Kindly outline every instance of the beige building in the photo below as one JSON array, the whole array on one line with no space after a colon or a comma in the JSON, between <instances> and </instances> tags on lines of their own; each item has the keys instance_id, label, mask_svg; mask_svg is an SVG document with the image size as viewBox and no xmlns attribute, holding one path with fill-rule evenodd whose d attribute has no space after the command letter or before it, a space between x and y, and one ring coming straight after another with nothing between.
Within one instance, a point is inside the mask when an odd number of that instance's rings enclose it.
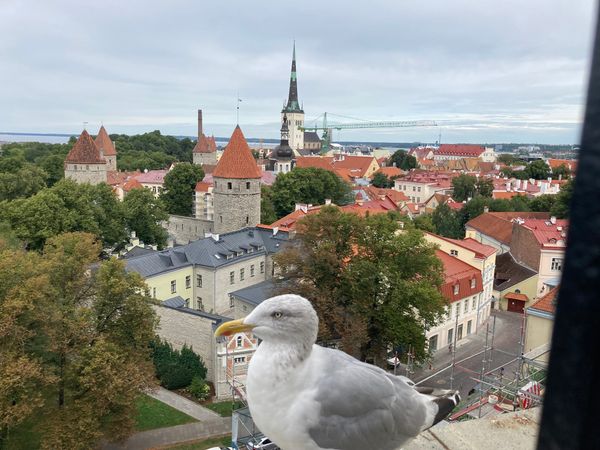
<instances>
[{"instance_id":1,"label":"beige building","mask_svg":"<svg viewBox=\"0 0 600 450\"><path fill-rule=\"evenodd\" d=\"M395 180L394 185L394 189L400 191L410 199L412 203L423 203L437 193L442 194L450 194L452 190L450 183L443 182L413 181L400 178Z\"/></svg>"},{"instance_id":2,"label":"beige building","mask_svg":"<svg viewBox=\"0 0 600 450\"><path fill-rule=\"evenodd\" d=\"M525 353L535 352L536 348L542 351L549 350L551 342L556 308L556 303L559 287L557 286L552 288L543 296L532 305L526 309L526 315L527 319L525 345L524 350ZM543 361L548 361L549 353L545 353L537 359Z\"/></svg>"},{"instance_id":3,"label":"beige building","mask_svg":"<svg viewBox=\"0 0 600 450\"><path fill-rule=\"evenodd\" d=\"M536 271L528 268L518 263L509 252L497 256L496 261L496 268L494 282L494 298L498 308L502 310L523 313L525 309L531 305L537 296L537 291L538 275Z\"/></svg>"}]
</instances>

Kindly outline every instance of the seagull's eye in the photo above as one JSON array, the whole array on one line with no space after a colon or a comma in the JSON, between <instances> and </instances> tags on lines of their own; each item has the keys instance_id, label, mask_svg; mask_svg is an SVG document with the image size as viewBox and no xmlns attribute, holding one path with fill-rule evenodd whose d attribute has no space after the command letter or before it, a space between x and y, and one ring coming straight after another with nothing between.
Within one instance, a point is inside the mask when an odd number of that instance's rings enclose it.
<instances>
[{"instance_id":1,"label":"seagull's eye","mask_svg":"<svg viewBox=\"0 0 600 450\"><path fill-rule=\"evenodd\" d=\"M283 314L281 312L277 311L272 314L272 317L277 319L281 318Z\"/></svg>"}]
</instances>

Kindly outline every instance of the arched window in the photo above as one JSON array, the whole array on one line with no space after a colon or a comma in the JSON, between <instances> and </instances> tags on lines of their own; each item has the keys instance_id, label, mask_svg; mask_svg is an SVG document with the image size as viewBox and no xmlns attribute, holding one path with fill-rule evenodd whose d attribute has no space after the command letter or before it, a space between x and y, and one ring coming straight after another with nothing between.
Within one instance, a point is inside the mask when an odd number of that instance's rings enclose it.
<instances>
[{"instance_id":1,"label":"arched window","mask_svg":"<svg viewBox=\"0 0 600 450\"><path fill-rule=\"evenodd\" d=\"M243 340L242 336L238 336L236 339L236 347L240 348L241 347L243 346Z\"/></svg>"}]
</instances>

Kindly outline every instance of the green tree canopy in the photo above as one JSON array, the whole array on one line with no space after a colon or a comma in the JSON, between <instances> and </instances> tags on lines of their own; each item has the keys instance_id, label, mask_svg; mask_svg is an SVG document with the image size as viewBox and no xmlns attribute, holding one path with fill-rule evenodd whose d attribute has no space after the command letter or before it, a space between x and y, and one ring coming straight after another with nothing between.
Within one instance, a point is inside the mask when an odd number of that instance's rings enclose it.
<instances>
[{"instance_id":1,"label":"green tree canopy","mask_svg":"<svg viewBox=\"0 0 600 450\"><path fill-rule=\"evenodd\" d=\"M261 224L271 224L277 220L277 216L275 212L271 195L271 187L265 185L261 185Z\"/></svg>"},{"instance_id":2,"label":"green tree canopy","mask_svg":"<svg viewBox=\"0 0 600 450\"><path fill-rule=\"evenodd\" d=\"M440 204L434 211L431 216L431 221L435 229L435 232L440 235L451 238L464 238L464 231L461 214L453 210L446 204Z\"/></svg>"},{"instance_id":3,"label":"green tree canopy","mask_svg":"<svg viewBox=\"0 0 600 450\"><path fill-rule=\"evenodd\" d=\"M570 204L573 192L573 180L570 180L562 186L559 192L556 196L555 202L552 206L550 210L552 215L556 216L558 218L565 219L569 218L569 214Z\"/></svg>"},{"instance_id":4,"label":"green tree canopy","mask_svg":"<svg viewBox=\"0 0 600 450\"><path fill-rule=\"evenodd\" d=\"M320 318L319 340L324 341L339 339L343 350L363 360L373 358L378 363L383 364L389 346L413 346L418 361L427 358L425 333L441 317L446 301L439 291L442 281L442 268L433 248L425 241L421 232L412 227L407 228L401 233L396 233L399 224L388 215L375 215L364 218L350 214L344 214L336 207L324 207L319 214L306 216L298 225L298 245L282 251L275 257L286 292L294 292L304 296L312 302Z\"/></svg>"},{"instance_id":5,"label":"green tree canopy","mask_svg":"<svg viewBox=\"0 0 600 450\"><path fill-rule=\"evenodd\" d=\"M372 185L378 188L392 188L394 185L394 181L389 179L388 176L381 172L376 172L371 181Z\"/></svg>"},{"instance_id":6,"label":"green tree canopy","mask_svg":"<svg viewBox=\"0 0 600 450\"><path fill-rule=\"evenodd\" d=\"M477 181L475 187L476 193L484 197L492 197L494 186L492 179L488 178L484 178L480 177Z\"/></svg>"},{"instance_id":7,"label":"green tree canopy","mask_svg":"<svg viewBox=\"0 0 600 450\"><path fill-rule=\"evenodd\" d=\"M161 197L169 213L172 214L186 216L192 216L193 202L193 195L196 184L204 178L204 172L201 166L189 163L179 163L170 171L166 175L164 179L164 188Z\"/></svg>"},{"instance_id":8,"label":"green tree canopy","mask_svg":"<svg viewBox=\"0 0 600 450\"><path fill-rule=\"evenodd\" d=\"M389 164L391 165L395 164L395 168L396 167L403 170L409 170L418 167L418 162L414 156L410 155L404 150L398 150L389 158Z\"/></svg>"},{"instance_id":9,"label":"green tree canopy","mask_svg":"<svg viewBox=\"0 0 600 450\"><path fill-rule=\"evenodd\" d=\"M161 199L155 197L149 189L143 188L131 190L124 198L123 204L125 220L128 230L136 232L138 238L146 244L153 244L158 245L161 249L166 244L167 236L166 230L161 226L160 222L168 219L168 214L164 205Z\"/></svg>"},{"instance_id":10,"label":"green tree canopy","mask_svg":"<svg viewBox=\"0 0 600 450\"><path fill-rule=\"evenodd\" d=\"M331 199L334 204L343 205L352 202L350 186L334 173L320 168L296 168L287 173L279 174L271 188L271 196L273 207L278 218L282 217L293 211L296 203L303 203L319 205L324 204L326 199Z\"/></svg>"},{"instance_id":11,"label":"green tree canopy","mask_svg":"<svg viewBox=\"0 0 600 450\"><path fill-rule=\"evenodd\" d=\"M473 176L462 174L453 178L452 181L453 191L452 198L457 201L461 202L475 196L477 179Z\"/></svg>"},{"instance_id":12,"label":"green tree canopy","mask_svg":"<svg viewBox=\"0 0 600 450\"><path fill-rule=\"evenodd\" d=\"M532 178L538 180L547 179L550 175L550 169L546 162L542 160L535 160L527 165L524 171L527 175L527 178Z\"/></svg>"},{"instance_id":13,"label":"green tree canopy","mask_svg":"<svg viewBox=\"0 0 600 450\"><path fill-rule=\"evenodd\" d=\"M552 169L552 178L555 179L569 179L571 176L571 170L564 164L562 164L556 168Z\"/></svg>"},{"instance_id":14,"label":"green tree canopy","mask_svg":"<svg viewBox=\"0 0 600 450\"><path fill-rule=\"evenodd\" d=\"M146 292L146 285L138 274L126 272L120 260L103 261L90 275L88 268L97 261L100 246L93 235L76 233L57 236L47 240L43 254L0 248L0 436L7 438L10 449L10 435L27 423L34 423L36 432L40 434L42 449L94 449L102 438L113 440L127 436L133 430L135 411L135 397L153 384L153 372L148 345L155 335L156 319Z\"/></svg>"}]
</instances>

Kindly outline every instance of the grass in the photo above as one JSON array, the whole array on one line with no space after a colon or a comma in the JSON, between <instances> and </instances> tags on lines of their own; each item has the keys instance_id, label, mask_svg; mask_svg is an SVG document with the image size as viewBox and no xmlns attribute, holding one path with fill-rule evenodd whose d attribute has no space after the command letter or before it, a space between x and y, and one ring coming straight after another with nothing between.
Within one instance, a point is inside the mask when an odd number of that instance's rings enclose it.
<instances>
[{"instance_id":1,"label":"grass","mask_svg":"<svg viewBox=\"0 0 600 450\"><path fill-rule=\"evenodd\" d=\"M225 402L220 402L203 404L203 406L207 408L212 410L218 414L223 417L230 417L232 414L232 403L234 402L228 401L223 401ZM244 405L240 402L236 402L235 409L238 409Z\"/></svg>"},{"instance_id":2,"label":"grass","mask_svg":"<svg viewBox=\"0 0 600 450\"><path fill-rule=\"evenodd\" d=\"M213 438L193 443L187 444L177 445L172 447L168 447L168 450L205 450L217 446L231 446L231 436L226 436L219 438Z\"/></svg>"},{"instance_id":3,"label":"grass","mask_svg":"<svg viewBox=\"0 0 600 450\"><path fill-rule=\"evenodd\" d=\"M136 407L137 411L136 418L136 431L142 431L173 426L197 421L195 419L177 410L166 404L146 395L141 395L136 401Z\"/></svg>"},{"instance_id":4,"label":"grass","mask_svg":"<svg viewBox=\"0 0 600 450\"><path fill-rule=\"evenodd\" d=\"M41 435L36 430L36 426L37 424L35 420L28 420L15 427L10 430L8 438L4 443L0 443L0 448L8 450L29 450L39 448Z\"/></svg>"}]
</instances>

